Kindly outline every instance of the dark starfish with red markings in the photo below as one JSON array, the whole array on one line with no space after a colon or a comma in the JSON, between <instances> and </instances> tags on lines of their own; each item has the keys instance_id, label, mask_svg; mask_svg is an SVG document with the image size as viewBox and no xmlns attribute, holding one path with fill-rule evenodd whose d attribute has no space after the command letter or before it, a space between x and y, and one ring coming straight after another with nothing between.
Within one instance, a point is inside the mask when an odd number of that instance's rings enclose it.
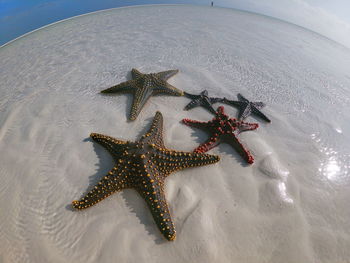
<instances>
[{"instance_id":1,"label":"dark starfish with red markings","mask_svg":"<svg viewBox=\"0 0 350 263\"><path fill-rule=\"evenodd\" d=\"M132 75L132 79L121 83L107 89L101 91L101 93L133 93L134 97L129 118L129 120L135 120L150 97L156 95L160 94L164 94L176 96L183 96L184 92L176 88L167 82L168 79L178 73L178 70L170 70L156 73L144 74L136 69L132 69L131 73Z\"/></svg>"},{"instance_id":2,"label":"dark starfish with red markings","mask_svg":"<svg viewBox=\"0 0 350 263\"><path fill-rule=\"evenodd\" d=\"M170 214L168 204L165 198L164 189L165 178L173 172L190 167L202 166L218 162L220 157L201 153L196 153L177 151L165 148L163 141L163 118L161 113L157 112L154 118L150 129L141 139L135 142L123 141L105 135L94 133L91 134L92 139L106 148L112 155L116 162L116 166L103 178L84 196L78 201L72 201L73 207L80 210L94 205L114 193L127 188L133 188L144 198L150 209L154 219L159 229L166 239L170 240L174 240L176 236L175 229Z\"/></svg>"},{"instance_id":3,"label":"dark starfish with red markings","mask_svg":"<svg viewBox=\"0 0 350 263\"><path fill-rule=\"evenodd\" d=\"M193 100L188 104L186 105L184 109L187 110L189 110L196 107L201 106L205 108L214 114L216 113L216 112L212 105L215 103L220 102L224 99L220 98L213 98L208 96L208 94L207 90L203 90L199 95L190 94L186 92L184 92L184 95Z\"/></svg>"},{"instance_id":4,"label":"dark starfish with red markings","mask_svg":"<svg viewBox=\"0 0 350 263\"><path fill-rule=\"evenodd\" d=\"M260 111L265 105L263 102L252 102L248 100L240 94L237 95L239 101L227 100L229 99L223 98L222 102L232 106L238 107L239 111L238 118L242 120L246 119L246 118L252 114L256 115L262 119L268 122L272 121L264 114Z\"/></svg>"},{"instance_id":5,"label":"dark starfish with red markings","mask_svg":"<svg viewBox=\"0 0 350 263\"><path fill-rule=\"evenodd\" d=\"M259 125L256 123L249 123L242 121L240 121L234 118L229 118L229 116L224 113L224 106L219 106L216 112L216 116L210 121L206 122L201 122L193 120L187 119L182 119L183 123L189 126L202 129L210 133L210 136L208 140L198 146L194 151L196 153L203 153L208 151L224 141L232 145L244 159L244 160L250 164L254 163L254 158L246 148L242 144L238 139L237 135L242 132L257 129Z\"/></svg>"}]
</instances>

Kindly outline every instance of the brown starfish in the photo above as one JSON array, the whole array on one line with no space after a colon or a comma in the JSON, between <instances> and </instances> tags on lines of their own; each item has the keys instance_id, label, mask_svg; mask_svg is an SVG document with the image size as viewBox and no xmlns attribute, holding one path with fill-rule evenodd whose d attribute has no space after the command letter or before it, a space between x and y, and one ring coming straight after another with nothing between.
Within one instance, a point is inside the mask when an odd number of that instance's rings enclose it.
<instances>
[{"instance_id":1,"label":"brown starfish","mask_svg":"<svg viewBox=\"0 0 350 263\"><path fill-rule=\"evenodd\" d=\"M183 96L184 92L167 83L168 79L178 73L178 70L170 70L157 73L144 74L136 69L132 69L132 79L128 81L119 84L107 89L101 91L101 93L133 93L134 95L132 106L129 118L131 120L135 120L141 111L143 107L150 97L154 95L163 94L171 95L176 96Z\"/></svg>"},{"instance_id":2,"label":"brown starfish","mask_svg":"<svg viewBox=\"0 0 350 263\"><path fill-rule=\"evenodd\" d=\"M242 121L240 121L234 118L229 118L229 116L224 113L224 106L219 106L216 112L216 116L210 121L206 122L201 122L193 120L187 119L182 120L184 124L194 127L202 129L208 131L211 135L207 141L199 145L194 151L196 153L203 153L208 151L218 145L221 141L225 140L232 145L245 160L250 164L254 163L254 158L250 153L240 142L237 137L238 134L245 131L257 129L259 125L256 123L249 123Z\"/></svg>"},{"instance_id":3,"label":"brown starfish","mask_svg":"<svg viewBox=\"0 0 350 263\"><path fill-rule=\"evenodd\" d=\"M173 172L187 168L211 164L219 161L219 157L214 155L177 151L165 148L163 141L163 118L161 113L157 112L154 118L150 129L141 139L135 142L123 141L105 135L93 133L89 136L94 140L106 148L112 155L116 161L116 165L100 182L78 201L72 201L73 207L80 210L94 205L114 193L127 188L133 188L144 198L150 209L154 219L158 227L167 240L174 240L176 236L175 229L170 214L168 204L165 198L164 189L165 178Z\"/></svg>"}]
</instances>

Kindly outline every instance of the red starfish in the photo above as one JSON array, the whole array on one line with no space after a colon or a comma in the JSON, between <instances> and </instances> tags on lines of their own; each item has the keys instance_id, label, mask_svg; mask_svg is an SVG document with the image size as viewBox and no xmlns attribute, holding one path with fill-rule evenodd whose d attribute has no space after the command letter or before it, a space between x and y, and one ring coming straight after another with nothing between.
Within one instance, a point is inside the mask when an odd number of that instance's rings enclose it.
<instances>
[{"instance_id":1,"label":"red starfish","mask_svg":"<svg viewBox=\"0 0 350 263\"><path fill-rule=\"evenodd\" d=\"M208 140L198 146L194 151L196 153L204 153L208 151L218 145L221 141L225 140L232 145L245 160L250 164L254 163L254 158L250 153L240 142L237 137L238 134L245 131L257 129L259 125L256 123L249 123L242 121L240 121L235 118L229 118L229 116L224 113L224 106L219 106L216 112L216 116L210 121L206 122L201 122L193 120L187 119L183 119L182 122L186 125L202 129L208 131L211 135Z\"/></svg>"}]
</instances>

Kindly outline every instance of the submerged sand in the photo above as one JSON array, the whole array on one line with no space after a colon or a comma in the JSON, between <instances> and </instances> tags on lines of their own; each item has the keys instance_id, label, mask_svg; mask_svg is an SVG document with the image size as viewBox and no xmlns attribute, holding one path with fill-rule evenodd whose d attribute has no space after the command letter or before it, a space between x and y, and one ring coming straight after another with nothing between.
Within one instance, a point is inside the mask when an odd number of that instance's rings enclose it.
<instances>
[{"instance_id":1,"label":"submerged sand","mask_svg":"<svg viewBox=\"0 0 350 263\"><path fill-rule=\"evenodd\" d=\"M348 262L350 257L350 177L349 173L350 153L350 94L350 51L326 38L296 26L265 17L227 9L183 6L150 6L109 10L67 20L39 30L0 48L0 152L0 262L245 262ZM207 88L210 95L235 99L238 92L253 100L266 102L264 113L272 119L271 125L250 116L247 121L259 123L260 129L240 135L242 141L255 157L254 165L246 165L234 149L224 143L210 152L221 156L221 161L214 165L177 172L167 179L166 193L177 232L177 239L170 243L161 236L145 203L134 190L126 190L108 198L92 208L80 212L72 211L70 204L109 171L114 163L107 151L87 138L92 131L127 140L136 140L149 126L156 110L163 112L166 146L173 149L190 151L206 138L206 134L181 124L180 119L187 118L205 121L213 116L202 108L182 111L189 100L183 97L153 97L135 122L127 122L132 96L103 96L99 91L128 79L133 66L146 73L174 69L181 70L169 82L178 88L195 94ZM226 105L226 113L236 117L237 110Z\"/></svg>"}]
</instances>

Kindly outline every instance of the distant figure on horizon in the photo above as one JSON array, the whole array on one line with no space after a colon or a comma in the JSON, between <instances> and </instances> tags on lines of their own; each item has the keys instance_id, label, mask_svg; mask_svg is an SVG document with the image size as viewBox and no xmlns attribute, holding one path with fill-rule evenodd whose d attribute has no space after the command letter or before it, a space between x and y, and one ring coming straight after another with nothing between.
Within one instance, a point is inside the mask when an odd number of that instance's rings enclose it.
<instances>
[{"instance_id":1,"label":"distant figure on horizon","mask_svg":"<svg viewBox=\"0 0 350 263\"><path fill-rule=\"evenodd\" d=\"M212 0L211 5L213 8L213 2Z\"/></svg>"}]
</instances>

